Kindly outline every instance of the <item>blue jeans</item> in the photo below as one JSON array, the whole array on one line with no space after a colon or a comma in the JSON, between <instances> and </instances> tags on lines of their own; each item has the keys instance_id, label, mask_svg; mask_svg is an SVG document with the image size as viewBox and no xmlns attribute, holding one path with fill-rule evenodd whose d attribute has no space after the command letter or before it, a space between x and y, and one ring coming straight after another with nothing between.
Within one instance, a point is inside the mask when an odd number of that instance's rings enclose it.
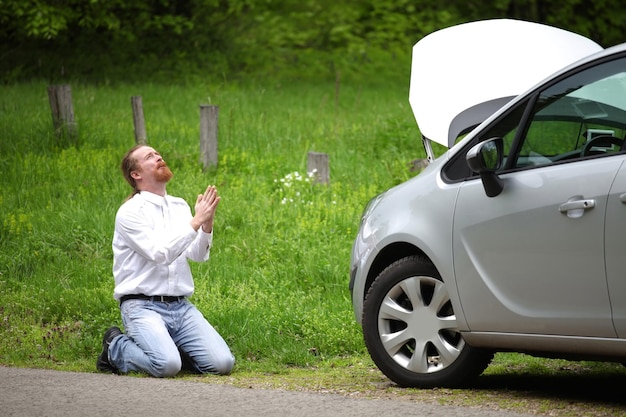
<instances>
[{"instance_id":1,"label":"blue jeans","mask_svg":"<svg viewBox=\"0 0 626 417\"><path fill-rule=\"evenodd\" d=\"M156 377L167 377L176 375L181 369L183 364L181 354L187 359L193 370L200 373L229 374L234 366L234 357L225 341L203 316L201 312L189 301L164 302L136 299L131 299L122 303L120 307L125 333L112 341L109 347L109 360L120 372L139 371L146 372Z\"/></svg>"}]
</instances>

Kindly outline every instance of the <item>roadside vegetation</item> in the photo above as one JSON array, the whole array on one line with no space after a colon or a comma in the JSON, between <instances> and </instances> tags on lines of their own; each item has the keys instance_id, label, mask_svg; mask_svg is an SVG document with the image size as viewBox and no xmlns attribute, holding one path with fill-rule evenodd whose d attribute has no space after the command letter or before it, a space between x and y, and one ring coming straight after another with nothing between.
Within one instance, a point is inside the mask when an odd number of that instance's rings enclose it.
<instances>
[{"instance_id":1,"label":"roadside vegetation","mask_svg":"<svg viewBox=\"0 0 626 417\"><path fill-rule=\"evenodd\" d=\"M334 83L314 85L200 85L192 87L141 85L112 87L72 86L79 137L76 144L68 146L66 138L54 136L45 83L30 83L1 87L0 205L0 338L1 363L70 368L84 360L84 370L91 370L104 328L121 322L113 294L111 242L115 212L130 190L120 174L119 163L125 151L134 144L130 96L142 95L149 144L160 150L176 175L167 190L192 202L207 185L215 183L223 199L216 220L215 244L209 263L192 265L197 287L194 301L232 345L240 369L313 364L330 357L363 353L363 344L351 313L348 286L349 252L364 204L375 194L410 177L409 162L422 154L403 86L342 85L338 93ZM199 104L210 103L220 106L218 168L207 172L202 171L199 155ZM328 186L315 184L305 170L309 150L329 154L332 181Z\"/></svg>"}]
</instances>

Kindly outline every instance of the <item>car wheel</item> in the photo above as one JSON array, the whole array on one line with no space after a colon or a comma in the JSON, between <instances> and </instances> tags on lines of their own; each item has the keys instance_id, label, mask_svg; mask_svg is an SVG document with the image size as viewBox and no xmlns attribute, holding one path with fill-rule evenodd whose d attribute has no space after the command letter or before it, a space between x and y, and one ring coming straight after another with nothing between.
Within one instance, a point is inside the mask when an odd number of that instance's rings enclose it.
<instances>
[{"instance_id":1,"label":"car wheel","mask_svg":"<svg viewBox=\"0 0 626 417\"><path fill-rule=\"evenodd\" d=\"M416 387L455 387L462 386L482 373L493 357L493 352L473 348L465 343L459 331L455 315L446 285L441 279L434 265L421 256L410 256L397 261L385 269L374 281L366 295L363 311L363 330L366 346L374 362L387 377L401 386Z\"/></svg>"}]
</instances>

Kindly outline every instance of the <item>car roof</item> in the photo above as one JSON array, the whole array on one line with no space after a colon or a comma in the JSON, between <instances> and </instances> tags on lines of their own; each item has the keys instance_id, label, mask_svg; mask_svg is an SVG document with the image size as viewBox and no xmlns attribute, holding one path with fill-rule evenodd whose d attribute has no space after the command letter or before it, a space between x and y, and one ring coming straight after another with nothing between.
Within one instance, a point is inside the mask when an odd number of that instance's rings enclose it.
<instances>
[{"instance_id":1,"label":"car roof","mask_svg":"<svg viewBox=\"0 0 626 417\"><path fill-rule=\"evenodd\" d=\"M409 101L419 128L423 136L449 148L453 146L458 136L479 124L512 99L557 71L585 57L602 50L601 46L586 37L547 25L511 19L494 19L467 23L439 30L428 35L417 42L413 48Z\"/></svg>"}]
</instances>

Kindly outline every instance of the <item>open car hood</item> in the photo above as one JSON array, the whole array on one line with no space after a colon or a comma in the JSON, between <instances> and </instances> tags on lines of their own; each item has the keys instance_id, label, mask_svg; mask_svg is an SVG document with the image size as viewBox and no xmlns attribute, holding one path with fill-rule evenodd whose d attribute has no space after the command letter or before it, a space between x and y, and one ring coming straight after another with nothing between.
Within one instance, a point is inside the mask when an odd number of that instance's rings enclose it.
<instances>
[{"instance_id":1,"label":"open car hood","mask_svg":"<svg viewBox=\"0 0 626 417\"><path fill-rule=\"evenodd\" d=\"M483 121L509 101L560 69L604 48L584 36L553 27L525 21L505 19L496 19L468 23L446 28L429 34L416 43L413 48L409 101L422 136L428 140L432 140L449 148L453 146L458 137Z\"/></svg>"}]
</instances>

